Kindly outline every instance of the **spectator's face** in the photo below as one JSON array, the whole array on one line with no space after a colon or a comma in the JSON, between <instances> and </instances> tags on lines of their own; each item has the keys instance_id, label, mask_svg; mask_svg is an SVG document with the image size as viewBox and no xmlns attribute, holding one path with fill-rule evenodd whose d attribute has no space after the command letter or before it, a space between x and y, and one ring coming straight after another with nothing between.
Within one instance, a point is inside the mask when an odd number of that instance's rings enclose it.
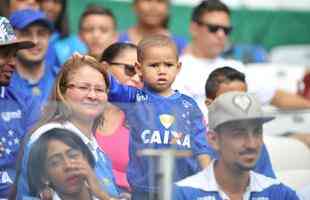
<instances>
[{"instance_id":1,"label":"spectator's face","mask_svg":"<svg viewBox=\"0 0 310 200\"><path fill-rule=\"evenodd\" d=\"M198 42L201 49L208 58L214 58L220 55L223 51L228 38L228 36L224 31L222 28L216 30L216 31L210 29L208 25L215 26L219 26L227 28L231 27L230 26L230 21L229 17L225 12L221 11L214 11L212 12L207 12L203 14L200 20L201 24L194 22L192 23L191 27L191 31L193 38L194 39Z\"/></svg>"},{"instance_id":2,"label":"spectator's face","mask_svg":"<svg viewBox=\"0 0 310 200\"><path fill-rule=\"evenodd\" d=\"M224 82L219 84L219 87L217 92L216 93L216 97L224 93L231 91L235 91L246 92L247 90L247 86L244 82L236 80L237 81Z\"/></svg>"},{"instance_id":3,"label":"spectator's face","mask_svg":"<svg viewBox=\"0 0 310 200\"><path fill-rule=\"evenodd\" d=\"M77 173L78 171L74 166L77 162L81 162L85 163L87 162L82 152L78 150L72 148L66 144L58 140L50 140L48 143L48 147L46 163L45 163L47 175L47 179L49 180L50 184L54 186L58 194L63 195L63 194L70 195L75 194L82 191L82 189L85 185L85 179L82 175Z\"/></svg>"},{"instance_id":4,"label":"spectator's face","mask_svg":"<svg viewBox=\"0 0 310 200\"><path fill-rule=\"evenodd\" d=\"M215 147L218 151L221 157L219 162L222 162L226 167L231 169L236 172L241 171L245 171L253 169L260 154L260 150L263 142L262 131L262 125L254 121L241 121L233 123L231 122L222 125L220 133L214 133L216 140Z\"/></svg>"},{"instance_id":5,"label":"spectator's face","mask_svg":"<svg viewBox=\"0 0 310 200\"><path fill-rule=\"evenodd\" d=\"M20 10L28 8L35 9L35 10L39 9L39 6L37 0L10 0L9 6L10 10L11 13L17 10Z\"/></svg>"},{"instance_id":6,"label":"spectator's face","mask_svg":"<svg viewBox=\"0 0 310 200\"><path fill-rule=\"evenodd\" d=\"M19 59L21 59L27 62L36 63L38 63L43 62L48 46L49 39L50 35L50 30L46 27L42 25L38 24L33 24L22 30L16 30L17 38L21 40L27 40L32 41L35 45L33 48L21 50L17 52L18 58Z\"/></svg>"},{"instance_id":7,"label":"spectator's face","mask_svg":"<svg viewBox=\"0 0 310 200\"><path fill-rule=\"evenodd\" d=\"M107 102L107 87L103 76L100 72L93 68L89 66L85 65L80 67L74 71L72 73L68 78L68 82L66 91L64 96L69 105L73 111L73 118L77 118L85 120L93 120L97 117L103 112L105 103Z\"/></svg>"},{"instance_id":8,"label":"spectator's face","mask_svg":"<svg viewBox=\"0 0 310 200\"><path fill-rule=\"evenodd\" d=\"M16 48L14 48L10 46L1 46L0 49L0 86L5 86L9 85L12 73L14 72L15 68L15 60Z\"/></svg>"},{"instance_id":9,"label":"spectator's face","mask_svg":"<svg viewBox=\"0 0 310 200\"><path fill-rule=\"evenodd\" d=\"M104 50L106 48L117 40L117 36L116 29L113 19L109 16L105 15L89 15L84 18L84 19L81 25L80 35L81 39L85 42L89 50L89 54L97 58L99 58Z\"/></svg>"},{"instance_id":10,"label":"spectator's face","mask_svg":"<svg viewBox=\"0 0 310 200\"><path fill-rule=\"evenodd\" d=\"M137 14L138 19L143 25L152 26L162 26L168 15L169 9L169 5L168 0L137 0L134 5L136 16Z\"/></svg>"},{"instance_id":11,"label":"spectator's face","mask_svg":"<svg viewBox=\"0 0 310 200\"><path fill-rule=\"evenodd\" d=\"M41 0L40 2L40 6L41 8L46 14L48 18L51 22L55 23L59 16L61 11L62 11L62 5L60 0Z\"/></svg>"},{"instance_id":12,"label":"spectator's face","mask_svg":"<svg viewBox=\"0 0 310 200\"><path fill-rule=\"evenodd\" d=\"M142 61L139 65L143 78L144 83L151 89L157 92L163 96L167 96L171 95L171 86L175 79L179 71L180 71L181 65L178 61L176 49L170 46L149 46L144 49Z\"/></svg>"},{"instance_id":13,"label":"spectator's face","mask_svg":"<svg viewBox=\"0 0 310 200\"><path fill-rule=\"evenodd\" d=\"M123 84L124 84L140 88L142 87L142 82L140 77L136 71L135 66L136 61L137 63L137 50L133 48L127 48L122 51L109 65L108 69L115 77L117 79Z\"/></svg>"}]
</instances>

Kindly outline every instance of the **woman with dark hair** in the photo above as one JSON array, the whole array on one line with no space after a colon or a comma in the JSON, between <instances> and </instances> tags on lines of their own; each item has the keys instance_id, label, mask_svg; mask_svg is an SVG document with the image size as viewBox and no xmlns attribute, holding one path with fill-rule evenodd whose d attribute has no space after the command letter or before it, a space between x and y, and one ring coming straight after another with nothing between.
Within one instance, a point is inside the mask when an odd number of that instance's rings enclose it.
<instances>
[{"instance_id":1,"label":"woman with dark hair","mask_svg":"<svg viewBox=\"0 0 310 200\"><path fill-rule=\"evenodd\" d=\"M91 200L97 198L101 200L111 200L111 198L104 192L100 189L100 184L93 170L95 163L94 157L89 149L79 136L72 132L66 129L55 128L48 131L37 140L34 143L30 151L28 163L28 182L31 196L40 198L41 199L60 199L65 200L69 199L82 200Z\"/></svg>"},{"instance_id":2,"label":"woman with dark hair","mask_svg":"<svg viewBox=\"0 0 310 200\"><path fill-rule=\"evenodd\" d=\"M48 18L54 25L54 32L52 36L51 37L51 41L55 41L66 37L69 36L69 31L68 20L66 12L67 2L66 0L38 0L41 10L45 12Z\"/></svg>"},{"instance_id":3,"label":"woman with dark hair","mask_svg":"<svg viewBox=\"0 0 310 200\"><path fill-rule=\"evenodd\" d=\"M119 42L131 42L136 44L146 36L154 34L163 34L171 37L176 44L178 49L178 53L181 54L187 43L185 38L173 34L168 30L169 14L170 0L133 0L133 6L137 19L137 24L129 29L125 32L121 33L119 37Z\"/></svg>"},{"instance_id":4,"label":"woman with dark hair","mask_svg":"<svg viewBox=\"0 0 310 200\"><path fill-rule=\"evenodd\" d=\"M126 122L125 114L116 106L112 104L108 104L103 115L103 123L98 126L95 136L99 145L109 157L112 162L113 173L116 179L116 184L125 192L129 192L130 188L128 183L126 174L129 157L128 151L129 137L129 131ZM134 65L137 60L137 49L136 45L128 43L115 43L105 49L102 55L100 61L105 63L107 66L107 71L122 83L128 85L136 87L141 87L142 83L140 78L135 69Z\"/></svg>"},{"instance_id":5,"label":"woman with dark hair","mask_svg":"<svg viewBox=\"0 0 310 200\"><path fill-rule=\"evenodd\" d=\"M20 156L19 164L17 192L17 199L23 199L24 196L29 196L29 188L27 180L27 165L30 148L34 145L32 144L49 130L55 128L65 128L77 134L89 148L95 159L95 172L98 179L102 181L103 190L111 196L117 197L119 194L114 181L114 177L112 173L111 164L104 153L98 145L94 136L94 132L101 122L101 118L107 101L107 89L109 85L106 72L93 57L76 55L71 58L65 63L56 80L52 94L50 98L50 102L46 107L42 119L34 130L28 136L23 149L23 156Z\"/></svg>"}]
</instances>

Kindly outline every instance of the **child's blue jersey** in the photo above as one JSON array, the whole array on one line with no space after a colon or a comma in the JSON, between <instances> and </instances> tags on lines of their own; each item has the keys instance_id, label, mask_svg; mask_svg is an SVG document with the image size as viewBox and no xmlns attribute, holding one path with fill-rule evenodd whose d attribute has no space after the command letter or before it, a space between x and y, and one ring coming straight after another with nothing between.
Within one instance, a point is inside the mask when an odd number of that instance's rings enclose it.
<instances>
[{"instance_id":1,"label":"child's blue jersey","mask_svg":"<svg viewBox=\"0 0 310 200\"><path fill-rule=\"evenodd\" d=\"M125 111L127 120L130 130L129 153L130 158L127 171L128 180L131 186L135 190L145 192L151 191L156 192L158 188L158 184L150 179L156 178L157 166L158 162L155 158L137 156L137 151L150 148L157 149L168 148L172 148L180 150L189 150L193 153L191 157L177 159L175 164L174 177L174 181L176 181L193 174L200 169L197 156L203 154L207 154L213 157L214 151L207 142L205 125L202 114L193 99L176 91L174 94L168 97L162 97L148 90L147 88L141 89L121 85L111 76L110 81L109 96L109 100L116 103Z\"/></svg>"},{"instance_id":2,"label":"child's blue jersey","mask_svg":"<svg viewBox=\"0 0 310 200\"><path fill-rule=\"evenodd\" d=\"M15 178L16 170L15 166L16 160L18 153L20 144L25 135L30 127L34 124L38 117L39 110L35 108L35 103L31 99L26 97L21 94L17 94L16 91L9 87L1 87L0 90L0 199L7 198L10 188Z\"/></svg>"},{"instance_id":3,"label":"child's blue jersey","mask_svg":"<svg viewBox=\"0 0 310 200\"><path fill-rule=\"evenodd\" d=\"M227 195L221 189L216 180L214 173L213 164L202 171L190 177L184 179L176 183L175 188L173 195L173 200L222 200L229 199ZM250 181L245 193L243 195L243 200L298 200L298 198L295 191L284 185L277 180L265 176L252 171L250 171Z\"/></svg>"}]
</instances>

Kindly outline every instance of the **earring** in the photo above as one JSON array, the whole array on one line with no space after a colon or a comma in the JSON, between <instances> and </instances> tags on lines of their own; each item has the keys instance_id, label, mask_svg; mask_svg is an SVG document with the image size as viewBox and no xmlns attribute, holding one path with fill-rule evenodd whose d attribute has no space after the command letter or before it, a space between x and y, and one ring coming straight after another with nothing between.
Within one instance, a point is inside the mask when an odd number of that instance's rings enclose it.
<instances>
[{"instance_id":1,"label":"earring","mask_svg":"<svg viewBox=\"0 0 310 200\"><path fill-rule=\"evenodd\" d=\"M53 195L54 191L53 190L50 186L50 184L48 181L44 183L44 187L39 194L40 199L43 200L51 200L53 199Z\"/></svg>"}]
</instances>

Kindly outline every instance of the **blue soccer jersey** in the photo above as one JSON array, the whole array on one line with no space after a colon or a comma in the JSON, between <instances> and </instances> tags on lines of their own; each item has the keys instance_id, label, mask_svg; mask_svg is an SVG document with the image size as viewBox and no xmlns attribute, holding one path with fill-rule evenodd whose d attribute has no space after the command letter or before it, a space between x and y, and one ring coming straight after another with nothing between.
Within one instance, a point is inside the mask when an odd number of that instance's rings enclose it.
<instances>
[{"instance_id":1,"label":"blue soccer jersey","mask_svg":"<svg viewBox=\"0 0 310 200\"><path fill-rule=\"evenodd\" d=\"M32 96L33 99L41 106L46 104L49 97L51 93L54 82L54 81L56 77L55 67L54 67L50 65L46 64L44 69L44 73L42 77L39 81L35 82L32 82L23 78L17 71L13 73L10 84L11 89L12 88L19 93L23 93L27 96ZM47 60L45 63L51 64Z\"/></svg>"},{"instance_id":2,"label":"blue soccer jersey","mask_svg":"<svg viewBox=\"0 0 310 200\"><path fill-rule=\"evenodd\" d=\"M192 152L192 157L180 158L176 159L174 174L174 180L176 181L193 174L200 169L197 156L202 154L206 154L213 156L214 152L207 142L206 137L206 129L202 114L193 99L176 91L174 94L168 97L164 97L152 92L146 88L140 89L122 85L111 76L110 77L109 100L116 103L124 110L130 131L129 150L130 156L127 172L128 181L134 190L144 192L158 192L158 184L156 180L157 162L156 158L136 156L139 150L151 148L156 149L173 148L179 150L188 150Z\"/></svg>"},{"instance_id":3,"label":"blue soccer jersey","mask_svg":"<svg viewBox=\"0 0 310 200\"><path fill-rule=\"evenodd\" d=\"M214 161L211 165L202 171L194 175L184 179L180 181L175 184L175 189L173 195L173 200L225 200L230 198L226 195L224 191L222 191L216 180L214 173ZM242 200L297 200L299 199L294 191L288 187L279 182L278 180L271 178L265 176L252 171L250 171L250 181L245 193L244 192Z\"/></svg>"},{"instance_id":4,"label":"blue soccer jersey","mask_svg":"<svg viewBox=\"0 0 310 200\"><path fill-rule=\"evenodd\" d=\"M15 166L17 156L20 144L24 136L32 125L34 124L38 117L39 109L36 109L33 101L30 99L17 93L9 87L1 87L0 92L1 92L0 97L0 198L6 198L9 192L11 186L15 178L16 171Z\"/></svg>"}]
</instances>

